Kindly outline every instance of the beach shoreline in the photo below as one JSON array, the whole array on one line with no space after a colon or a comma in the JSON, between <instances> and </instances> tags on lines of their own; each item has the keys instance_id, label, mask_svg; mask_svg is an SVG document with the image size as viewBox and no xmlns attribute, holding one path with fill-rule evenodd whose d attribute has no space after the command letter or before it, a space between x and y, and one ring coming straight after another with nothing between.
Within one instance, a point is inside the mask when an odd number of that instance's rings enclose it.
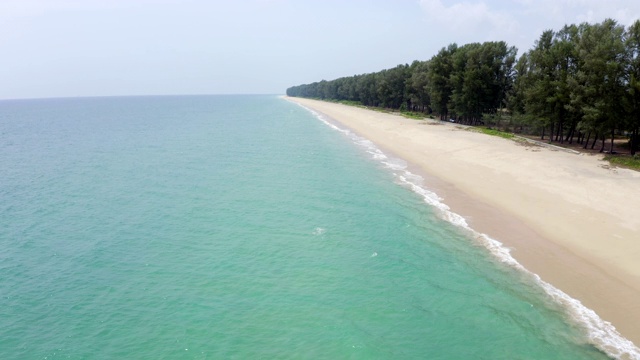
<instances>
[{"instance_id":1,"label":"beach shoreline","mask_svg":"<svg viewBox=\"0 0 640 360\"><path fill-rule=\"evenodd\" d=\"M536 146L525 146L510 140L466 130L454 124L436 121L406 119L402 116L334 103L287 97L286 99L321 113L375 144L386 153L407 161L412 172L422 176L427 187L438 194L453 212L463 216L472 229L502 243L522 266L594 311L604 320L613 324L619 333L636 344L640 344L640 302L640 261L640 218L632 214L640 214L640 173L623 169L607 168L596 156L563 152Z\"/></svg>"}]
</instances>

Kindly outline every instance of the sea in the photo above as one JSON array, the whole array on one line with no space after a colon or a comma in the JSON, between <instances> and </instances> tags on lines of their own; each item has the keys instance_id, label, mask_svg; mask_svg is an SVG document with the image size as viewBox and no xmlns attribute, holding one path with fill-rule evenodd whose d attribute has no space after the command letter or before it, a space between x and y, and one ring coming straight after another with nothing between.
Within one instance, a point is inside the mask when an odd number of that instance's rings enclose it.
<instances>
[{"instance_id":1,"label":"sea","mask_svg":"<svg viewBox=\"0 0 640 360\"><path fill-rule=\"evenodd\" d=\"M209 96L152 96L0 100L0 359L604 359L612 357L638 358L637 349L591 311L520 266L500 243L474 231L399 160L325 117L276 95L215 95Z\"/></svg>"}]
</instances>

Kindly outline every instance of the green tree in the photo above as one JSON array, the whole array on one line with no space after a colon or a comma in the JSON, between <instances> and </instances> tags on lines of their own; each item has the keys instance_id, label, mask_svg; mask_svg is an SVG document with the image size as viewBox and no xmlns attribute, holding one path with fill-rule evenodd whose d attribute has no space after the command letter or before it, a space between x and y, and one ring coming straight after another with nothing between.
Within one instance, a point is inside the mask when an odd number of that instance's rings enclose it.
<instances>
[{"instance_id":1,"label":"green tree","mask_svg":"<svg viewBox=\"0 0 640 360\"><path fill-rule=\"evenodd\" d=\"M628 53L628 67L626 72L627 76L627 104L628 114L626 127L630 132L630 150L632 155L635 155L640 145L639 130L640 132L640 20L638 20L627 28L625 36L626 38L626 46Z\"/></svg>"},{"instance_id":2,"label":"green tree","mask_svg":"<svg viewBox=\"0 0 640 360\"><path fill-rule=\"evenodd\" d=\"M517 126L521 128L527 123L527 118L525 108L525 92L530 86L530 77L528 76L529 62L528 54L521 55L514 67L513 79L513 83L511 87L507 89L505 100L505 103L510 115L513 125Z\"/></svg>"},{"instance_id":3,"label":"green tree","mask_svg":"<svg viewBox=\"0 0 640 360\"><path fill-rule=\"evenodd\" d=\"M418 109L423 112L427 112L430 105L429 86L429 61L414 61L411 66L411 75L407 80L407 91L409 100L412 106L410 107L413 111Z\"/></svg>"},{"instance_id":4,"label":"green tree","mask_svg":"<svg viewBox=\"0 0 640 360\"><path fill-rule=\"evenodd\" d=\"M527 57L529 67L526 72L528 88L524 89L525 109L529 115L533 125L542 130L541 139L544 139L546 129L549 128L553 131L553 125L556 118L556 107L554 103L555 93L554 85L556 64L553 58L551 49L553 44L554 31L550 30L546 30L536 42L534 48L528 52ZM553 139L553 132L549 138Z\"/></svg>"},{"instance_id":5,"label":"green tree","mask_svg":"<svg viewBox=\"0 0 640 360\"><path fill-rule=\"evenodd\" d=\"M440 116L443 121L448 117L449 110L447 105L450 101L452 90L450 76L453 68L452 57L458 48L455 43L450 45L446 48L442 48L430 61L430 65L428 69L428 91L430 95L432 107Z\"/></svg>"},{"instance_id":6,"label":"green tree","mask_svg":"<svg viewBox=\"0 0 640 360\"><path fill-rule=\"evenodd\" d=\"M602 141L600 152L604 152L606 132L611 135L611 145L609 151L613 152L615 130L623 127L624 111L624 100L628 87L626 79L627 75L628 52L625 46L624 36L625 30L623 26L619 25L612 19L607 19L601 23L592 25L583 24L583 30L577 44L577 49L579 54L580 68L576 75L575 85L572 89L575 97L580 99L579 105L583 114L582 119L588 128L595 130L600 136Z\"/></svg>"}]
</instances>

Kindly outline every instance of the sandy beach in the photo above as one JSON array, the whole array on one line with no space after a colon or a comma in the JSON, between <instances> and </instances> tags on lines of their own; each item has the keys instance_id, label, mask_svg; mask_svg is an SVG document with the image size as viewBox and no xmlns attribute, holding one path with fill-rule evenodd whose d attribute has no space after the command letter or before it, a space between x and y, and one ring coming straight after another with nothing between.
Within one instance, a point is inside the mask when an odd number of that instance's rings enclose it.
<instances>
[{"instance_id":1,"label":"sandy beach","mask_svg":"<svg viewBox=\"0 0 640 360\"><path fill-rule=\"evenodd\" d=\"M524 146L514 141L466 130L454 124L430 120L413 120L397 115L338 104L298 98L286 98L321 113L373 142L384 151L408 162L412 171L424 177L426 186L435 191L454 212L463 216L472 228L501 242L510 249L512 256L526 268L596 312L604 320L612 323L622 335L640 345L640 217L640 173L625 169L611 168L598 156L572 153L539 146Z\"/></svg>"}]
</instances>

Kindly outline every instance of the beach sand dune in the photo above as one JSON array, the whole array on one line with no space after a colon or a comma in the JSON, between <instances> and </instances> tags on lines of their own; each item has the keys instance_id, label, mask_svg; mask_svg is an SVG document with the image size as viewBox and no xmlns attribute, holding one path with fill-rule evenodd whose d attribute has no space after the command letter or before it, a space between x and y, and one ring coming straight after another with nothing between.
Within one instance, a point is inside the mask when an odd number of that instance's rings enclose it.
<instances>
[{"instance_id":1,"label":"beach sand dune","mask_svg":"<svg viewBox=\"0 0 640 360\"><path fill-rule=\"evenodd\" d=\"M463 216L472 228L501 242L511 250L512 256L528 269L596 312L601 318L612 323L621 334L636 344L640 343L640 173L625 169L611 168L597 155L577 154L536 146L525 146L514 141L471 131L457 125L433 120L414 120L391 114L345 105L298 98L286 98L325 115L373 142L383 150L408 162L412 171L423 176L428 187L434 190L453 211Z\"/></svg>"}]
</instances>

